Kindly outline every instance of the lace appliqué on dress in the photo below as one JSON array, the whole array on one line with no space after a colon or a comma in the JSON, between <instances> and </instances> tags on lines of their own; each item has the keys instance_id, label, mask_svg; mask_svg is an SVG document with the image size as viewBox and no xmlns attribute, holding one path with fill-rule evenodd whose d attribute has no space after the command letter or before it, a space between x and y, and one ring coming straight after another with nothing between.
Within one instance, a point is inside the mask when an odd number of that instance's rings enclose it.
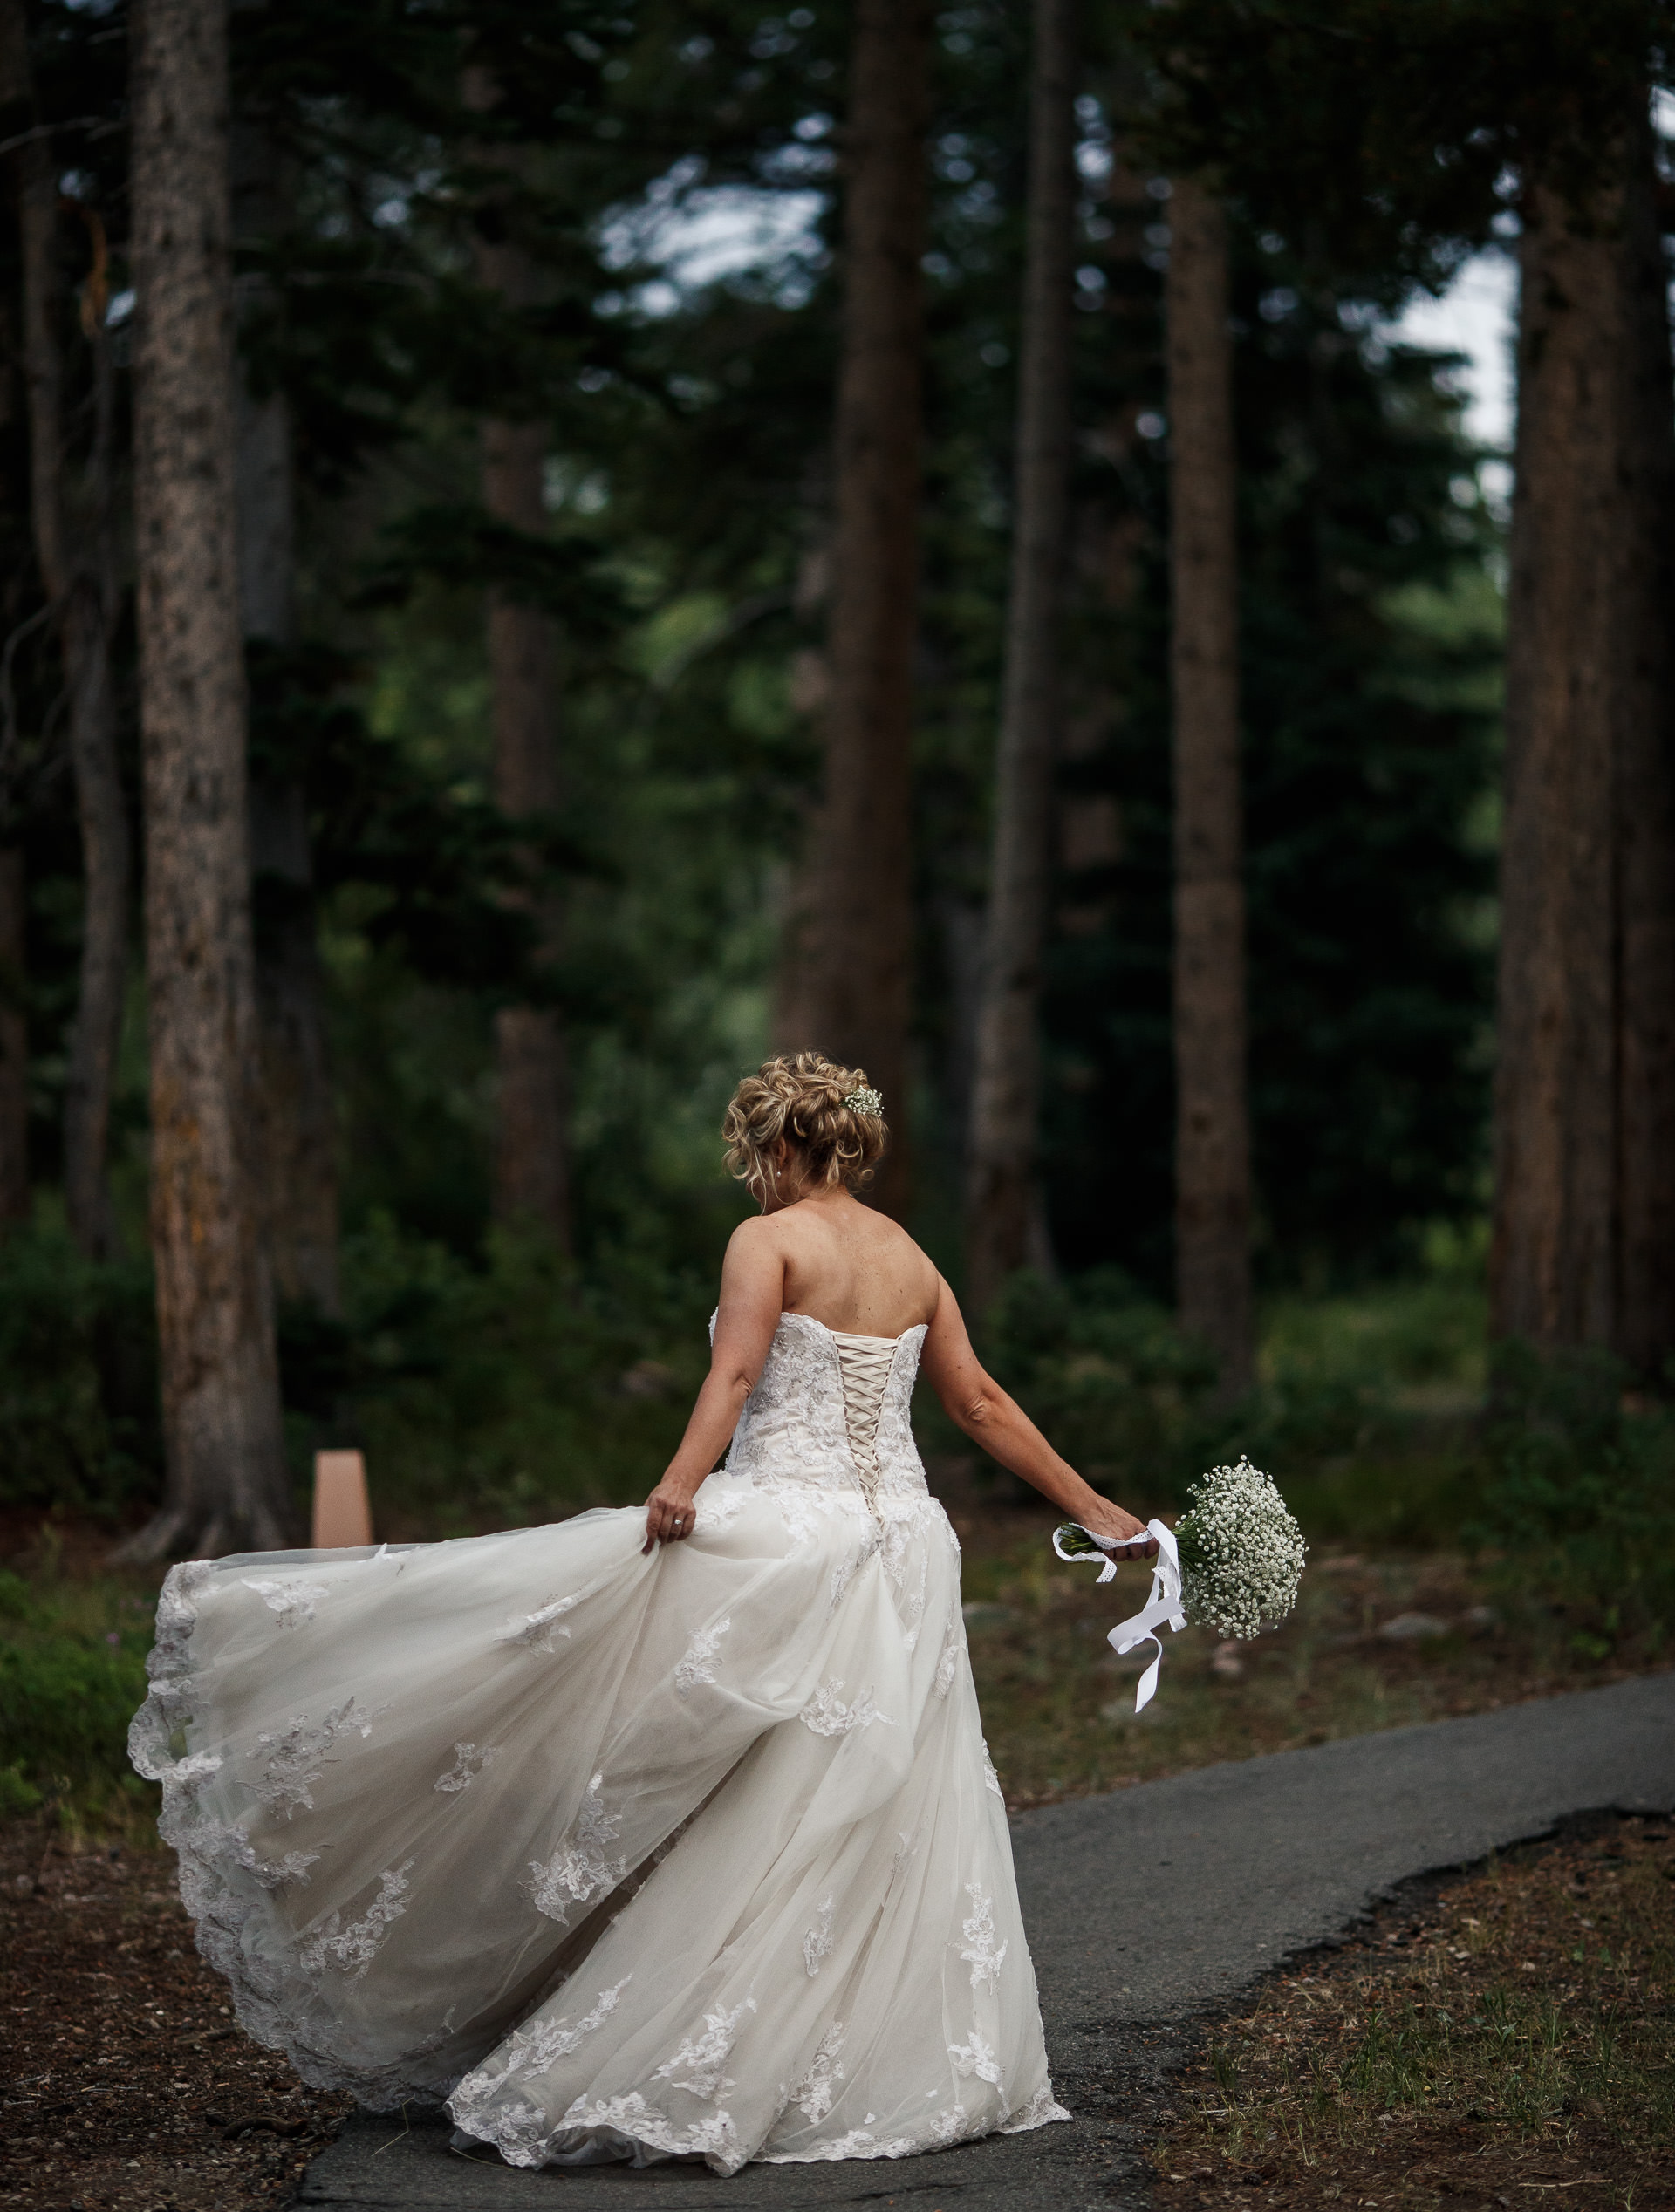
<instances>
[{"instance_id":1,"label":"lace appliqu\u00e9 on dress","mask_svg":"<svg viewBox=\"0 0 1675 2212\"><path fill-rule=\"evenodd\" d=\"M673 1670L676 1690L683 1697L697 1684L714 1684L718 1678L712 1664L721 1640L731 1628L731 1617L725 1617L708 1628L694 1631L684 1656Z\"/></svg>"},{"instance_id":2,"label":"lace appliqu\u00e9 on dress","mask_svg":"<svg viewBox=\"0 0 1675 2212\"><path fill-rule=\"evenodd\" d=\"M817 1976L822 1963L833 1950L832 1923L836 1900L830 1897L817 1908L814 1922L803 1937L803 1952L806 1972L810 1979Z\"/></svg>"},{"instance_id":3,"label":"lace appliqu\u00e9 on dress","mask_svg":"<svg viewBox=\"0 0 1675 2212\"><path fill-rule=\"evenodd\" d=\"M589 2104L585 2095L578 2098L564 2113L556 2134L575 2130L617 2134L673 2155L701 2155L712 2161L723 2175L732 2175L747 2161L730 2115L725 2110L701 2116L689 2127L679 2127L649 2106L639 2091ZM515 2158L500 2146L510 2163L533 2165L537 2158Z\"/></svg>"},{"instance_id":4,"label":"lace appliqu\u00e9 on dress","mask_svg":"<svg viewBox=\"0 0 1675 2212\"><path fill-rule=\"evenodd\" d=\"M593 1775L573 1829L545 1863L530 1862L530 1881L523 1885L538 1912L564 1927L575 1906L605 1895L624 1879L627 1871L626 1860L607 1858L606 1847L619 1840L623 1815L607 1813L599 1793L603 1775Z\"/></svg>"},{"instance_id":5,"label":"lace appliqu\u00e9 on dress","mask_svg":"<svg viewBox=\"0 0 1675 2212\"><path fill-rule=\"evenodd\" d=\"M1049 2079L1043 2083L1023 2106L1007 2114L1001 2123L1000 2133L1016 2133L1056 2121L1069 2121L1073 2115L1056 2101Z\"/></svg>"},{"instance_id":6,"label":"lace appliqu\u00e9 on dress","mask_svg":"<svg viewBox=\"0 0 1675 2212\"><path fill-rule=\"evenodd\" d=\"M475 2070L462 2079L448 2100L448 2109L460 2127L480 2140L491 2140L485 2126L493 2114L494 2099L513 2077L523 2073L544 2072L561 2058L572 2055L587 2036L599 2028L614 2011L631 1976L626 1976L614 1985L599 1992L592 2011L573 2024L569 2016L516 2031L506 2043L504 2072L496 2074L486 2067ZM529 2111L529 2106L511 2106L509 2112Z\"/></svg>"},{"instance_id":7,"label":"lace appliqu\u00e9 on dress","mask_svg":"<svg viewBox=\"0 0 1675 2212\"><path fill-rule=\"evenodd\" d=\"M500 1755L500 1747L489 1745L480 1746L469 1742L457 1742L454 1747L455 1757L454 1765L435 1780L433 1785L434 1792L448 1794L462 1792Z\"/></svg>"},{"instance_id":8,"label":"lace appliqu\u00e9 on dress","mask_svg":"<svg viewBox=\"0 0 1675 2212\"><path fill-rule=\"evenodd\" d=\"M983 1895L980 1883L974 1881L966 1885L966 1893L973 1904L973 1913L961 1922L967 1947L960 1955L962 1962L971 1964L970 1985L974 1990L981 1987L995 1990L1008 1946L1004 1941L995 1949L992 1898Z\"/></svg>"},{"instance_id":9,"label":"lace appliqu\u00e9 on dress","mask_svg":"<svg viewBox=\"0 0 1675 2212\"><path fill-rule=\"evenodd\" d=\"M578 1592L548 1601L533 1613L508 1623L496 1640L500 1642L520 1642L550 1656L556 1652L558 1642L571 1638L571 1628L560 1625L561 1616L574 1608L588 1593Z\"/></svg>"},{"instance_id":10,"label":"lace appliqu\u00e9 on dress","mask_svg":"<svg viewBox=\"0 0 1675 2212\"><path fill-rule=\"evenodd\" d=\"M698 1494L695 1510L694 1533L705 1535L721 1533L729 1527L743 1507L746 1494L742 1486L714 1485L707 1482Z\"/></svg>"},{"instance_id":11,"label":"lace appliqu\u00e9 on dress","mask_svg":"<svg viewBox=\"0 0 1675 2212\"><path fill-rule=\"evenodd\" d=\"M729 2093L736 2085L721 2072L746 2015L757 2010L755 1998L748 1997L730 2011L724 2009L705 2013L703 2033L687 2038L674 2055L656 2069L654 2079L668 2079L673 2086L708 2102ZM684 2068L692 2070L685 2080L674 2078Z\"/></svg>"},{"instance_id":12,"label":"lace appliqu\u00e9 on dress","mask_svg":"<svg viewBox=\"0 0 1675 2212\"><path fill-rule=\"evenodd\" d=\"M952 1615L947 1623L933 1686L934 1693L939 1698L946 1698L953 1684L964 1648L964 1639L958 1615Z\"/></svg>"},{"instance_id":13,"label":"lace appliqu\u00e9 on dress","mask_svg":"<svg viewBox=\"0 0 1675 2212\"><path fill-rule=\"evenodd\" d=\"M314 1619L316 1604L330 1594L326 1584L302 1580L288 1581L243 1578L243 1586L262 1596L266 1606L278 1617L282 1628L293 1628Z\"/></svg>"},{"instance_id":14,"label":"lace appliqu\u00e9 on dress","mask_svg":"<svg viewBox=\"0 0 1675 2212\"><path fill-rule=\"evenodd\" d=\"M1002 2077L995 2052L974 2026L968 2045L948 2045L948 2054L958 2074L963 2079L978 2078L998 2088L1002 2087Z\"/></svg>"},{"instance_id":15,"label":"lace appliqu\u00e9 on dress","mask_svg":"<svg viewBox=\"0 0 1675 2212\"><path fill-rule=\"evenodd\" d=\"M790 2091L787 2102L800 2110L810 2123L818 2123L830 2113L838 2086L844 2078L844 2068L838 2062L844 2042L844 2023L834 2020L826 2031L803 2079Z\"/></svg>"},{"instance_id":16,"label":"lace appliqu\u00e9 on dress","mask_svg":"<svg viewBox=\"0 0 1675 2212\"><path fill-rule=\"evenodd\" d=\"M329 1753L344 1737L358 1733L363 1739L371 1737L373 1722L391 1709L387 1704L368 1711L352 1697L326 1714L318 1725L311 1727L305 1716L294 1717L284 1731L260 1731L246 1758L264 1761L261 1775L244 1785L271 1813L283 1812L288 1820L297 1806L313 1809L311 1786L324 1773Z\"/></svg>"},{"instance_id":17,"label":"lace appliqu\u00e9 on dress","mask_svg":"<svg viewBox=\"0 0 1675 2212\"><path fill-rule=\"evenodd\" d=\"M841 1677L824 1682L802 1710L798 1718L816 1734L825 1737L838 1737L876 1723L894 1727L897 1722L879 1710L870 1690L848 1704L843 1703L838 1695L844 1684Z\"/></svg>"},{"instance_id":18,"label":"lace appliqu\u00e9 on dress","mask_svg":"<svg viewBox=\"0 0 1675 2212\"><path fill-rule=\"evenodd\" d=\"M414 1862L411 1858L397 1868L386 1870L379 1876L379 1895L359 1918L345 1923L340 1911L333 1912L322 1928L301 1947L303 1963L318 1970L323 1969L328 1954L356 1981L365 1975L386 1937L391 1924L407 1911L407 1876Z\"/></svg>"}]
</instances>

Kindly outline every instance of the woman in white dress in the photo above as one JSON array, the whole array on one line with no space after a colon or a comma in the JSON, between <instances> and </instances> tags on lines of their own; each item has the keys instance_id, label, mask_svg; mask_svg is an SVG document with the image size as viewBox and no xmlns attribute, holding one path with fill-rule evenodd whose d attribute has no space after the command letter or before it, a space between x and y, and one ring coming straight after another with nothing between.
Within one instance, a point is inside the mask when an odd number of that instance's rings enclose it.
<instances>
[{"instance_id":1,"label":"woman in white dress","mask_svg":"<svg viewBox=\"0 0 1675 2212\"><path fill-rule=\"evenodd\" d=\"M1145 1554L1142 1524L1090 1490L978 1364L949 1289L906 1232L854 1198L886 1141L879 1101L859 1073L801 1053L742 1082L724 1124L734 1164L762 1206L728 1244L708 1374L678 1453L644 1508L591 1511L551 1526L433 1545L249 1555L174 1567L161 1600L150 1695L131 1732L133 1764L163 1785L162 1821L203 1955L229 1980L240 2022L316 2085L352 2088L367 2106L445 2099L466 2142L526 2168L698 2154L724 2174L748 2162L893 2157L1066 2117L1053 2099L1000 1788L985 1748L961 1620L957 1540L927 1487L909 1425L911 1389L920 1369L959 1426L1070 1515Z\"/></svg>"}]
</instances>

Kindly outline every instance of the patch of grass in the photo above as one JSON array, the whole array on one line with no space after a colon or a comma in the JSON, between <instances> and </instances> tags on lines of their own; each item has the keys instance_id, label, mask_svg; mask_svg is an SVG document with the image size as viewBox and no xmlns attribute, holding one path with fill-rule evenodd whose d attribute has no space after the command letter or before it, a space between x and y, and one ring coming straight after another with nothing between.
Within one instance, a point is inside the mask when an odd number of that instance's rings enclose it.
<instances>
[{"instance_id":1,"label":"patch of grass","mask_svg":"<svg viewBox=\"0 0 1675 2212\"><path fill-rule=\"evenodd\" d=\"M1490 1864L1432 1901L1416 1924L1392 1911L1372 1936L1325 1964L1275 1976L1253 2010L1222 2025L1185 2080L1152 2160L1164 2181L1186 2184L1180 2201L1212 2203L1260 2180L1282 2204L1365 2203L1399 2189L1402 2203L1427 2203L1501 2190L1562 2190L1569 2204L1658 2203L1675 2130L1675 1841L1663 1820L1624 1820Z\"/></svg>"},{"instance_id":2,"label":"patch of grass","mask_svg":"<svg viewBox=\"0 0 1675 2212\"><path fill-rule=\"evenodd\" d=\"M128 1768L126 1752L127 1726L146 1693L145 1656L151 1645L154 1594L135 1587L139 1578L65 1579L58 1575L50 1545L40 1572L30 1580L0 1570L0 1813L27 1813L45 1804L64 1831L147 1834L154 1818L158 1792Z\"/></svg>"},{"instance_id":3,"label":"patch of grass","mask_svg":"<svg viewBox=\"0 0 1675 2212\"><path fill-rule=\"evenodd\" d=\"M1253 2010L1221 2026L1182 2086L1171 2126L1152 2153L1160 2178L1186 2187L1170 2201L1183 2206L1234 2202L1254 2180L1269 2184L1272 2201L1299 2208L1384 2200L1395 2188L1402 2203L1428 2204L1508 2189L1563 2189L1566 2202L1585 2208L1662 2203L1675 2127L1675 1845L1665 1822L1627 1820L1519 1852L1449 1888L1414 1922L1393 1911L1372 1936L1324 1964L1276 1976Z\"/></svg>"}]
</instances>

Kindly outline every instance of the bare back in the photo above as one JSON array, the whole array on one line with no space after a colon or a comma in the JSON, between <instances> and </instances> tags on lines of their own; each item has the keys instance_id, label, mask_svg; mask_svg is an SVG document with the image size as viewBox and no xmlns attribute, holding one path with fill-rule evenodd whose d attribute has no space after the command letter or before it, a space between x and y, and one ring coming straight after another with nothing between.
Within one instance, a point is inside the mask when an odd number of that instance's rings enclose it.
<instances>
[{"instance_id":1,"label":"bare back","mask_svg":"<svg viewBox=\"0 0 1675 2212\"><path fill-rule=\"evenodd\" d=\"M940 1279L932 1263L899 1225L842 1193L790 1206L763 1221L760 1226L778 1236L783 1260L783 1310L807 1314L836 1332L892 1339L936 1314Z\"/></svg>"}]
</instances>

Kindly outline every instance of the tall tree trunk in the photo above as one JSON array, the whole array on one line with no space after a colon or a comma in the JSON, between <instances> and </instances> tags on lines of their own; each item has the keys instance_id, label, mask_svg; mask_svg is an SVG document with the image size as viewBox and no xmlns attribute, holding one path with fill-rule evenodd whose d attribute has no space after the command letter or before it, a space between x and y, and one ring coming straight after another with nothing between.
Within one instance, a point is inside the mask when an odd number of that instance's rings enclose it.
<instances>
[{"instance_id":1,"label":"tall tree trunk","mask_svg":"<svg viewBox=\"0 0 1675 2212\"><path fill-rule=\"evenodd\" d=\"M1065 568L1070 434L1072 224L1077 0L1036 0L1027 257L1023 298L1013 545L1002 711L994 800L994 833L968 1158L967 1300L974 1316L986 1314L1008 1273L1026 1263L1041 1203L1036 1165L1039 1091L1038 1002L1049 902L1053 785L1059 717L1059 625Z\"/></svg>"},{"instance_id":2,"label":"tall tree trunk","mask_svg":"<svg viewBox=\"0 0 1675 2212\"><path fill-rule=\"evenodd\" d=\"M874 1190L875 1204L899 1217L908 1196L907 1041L912 996L913 914L911 850L913 668L917 619L923 336L921 256L925 242L931 9L926 0L857 0L845 148L844 297L834 440L834 522L829 628L830 686L824 709L824 789L813 826L802 1005L808 1034L796 1041L864 1068L883 1096L894 1140Z\"/></svg>"},{"instance_id":3,"label":"tall tree trunk","mask_svg":"<svg viewBox=\"0 0 1675 2212\"><path fill-rule=\"evenodd\" d=\"M1554 1351L1598 1344L1652 1368L1675 1346L1671 1273L1675 1229L1675 847L1667 597L1675 461L1671 450L1668 337L1648 145L1637 124L1628 134L1629 182L1578 211L1538 180L1527 193L1521 254L1520 406L1509 596L1491 1291L1492 1329Z\"/></svg>"},{"instance_id":4,"label":"tall tree trunk","mask_svg":"<svg viewBox=\"0 0 1675 2212\"><path fill-rule=\"evenodd\" d=\"M225 10L221 0L146 0L137 23L133 132L135 484L152 1128L151 1235L155 1262L168 1483L162 1510L126 1550L133 1558L283 1545L291 1534L270 1280L263 1257L249 1150L257 1036L250 910L244 682L237 585L235 397Z\"/></svg>"},{"instance_id":5,"label":"tall tree trunk","mask_svg":"<svg viewBox=\"0 0 1675 2212\"><path fill-rule=\"evenodd\" d=\"M31 1197L28 1157L29 1096L25 984L26 880L22 850L18 846L0 843L0 1234L31 1218Z\"/></svg>"},{"instance_id":6,"label":"tall tree trunk","mask_svg":"<svg viewBox=\"0 0 1675 2212\"><path fill-rule=\"evenodd\" d=\"M340 1315L338 1171L335 1103L327 1050L305 792L296 774L255 775L250 791L250 853L256 910L256 972L259 1045L261 1147L257 1188L264 1242L277 1291L286 1301L310 1302L327 1315ZM287 649L295 645L295 484L290 411L283 391L257 393L245 368L236 394L236 488L241 623L247 645ZM260 116L243 115L235 121L232 142L234 234L242 246L266 242L286 229L288 211L282 152ZM273 307L268 280L253 271L236 281L241 316L253 320Z\"/></svg>"},{"instance_id":7,"label":"tall tree trunk","mask_svg":"<svg viewBox=\"0 0 1675 2212\"><path fill-rule=\"evenodd\" d=\"M1617 601L1625 626L1617 769L1619 1054L1617 1350L1637 1372L1655 1376L1675 1352L1675 433L1666 278L1649 124L1643 114L1633 133L1624 236L1626 333L1621 356L1624 379L1624 458L1617 474L1630 509L1621 538L1622 579Z\"/></svg>"},{"instance_id":8,"label":"tall tree trunk","mask_svg":"<svg viewBox=\"0 0 1675 2212\"><path fill-rule=\"evenodd\" d=\"M496 1219L542 1228L567 1253L571 1242L568 1131L569 1086L565 1040L559 1015L550 1008L516 1006L499 1009L495 1022L497 1099L494 1189ZM511 818L550 814L561 797L556 707L557 659L553 623L543 611L493 590L488 597L487 643L491 698L494 793L498 808ZM494 517L530 535L544 535L550 527L544 498L548 431L538 420L488 418L481 429L483 505ZM528 253L493 219L479 233L475 251L479 280L514 309L530 307L538 297L538 273ZM466 72L464 102L479 113L492 110L500 95L491 72L477 65ZM549 898L537 916L546 952L556 953L564 925L560 901ZM509 171L516 167L514 149L488 148L484 159Z\"/></svg>"},{"instance_id":9,"label":"tall tree trunk","mask_svg":"<svg viewBox=\"0 0 1675 2212\"><path fill-rule=\"evenodd\" d=\"M571 1242L567 1137L568 1082L564 1034L557 1013L549 1008L509 1006L495 1016L499 1100L494 1198L497 1219L540 1225L567 1251ZM496 803L510 818L551 813L560 797L554 707L556 670L552 624L544 613L493 594L487 616L494 747L494 789ZM534 535L548 527L543 495L547 436L543 424L489 420L482 430L483 503L494 515ZM515 298L520 272L507 266L516 249L502 245L484 250L484 264L500 264L495 280ZM540 918L547 947L555 949L562 919L555 902L549 901Z\"/></svg>"},{"instance_id":10,"label":"tall tree trunk","mask_svg":"<svg viewBox=\"0 0 1675 2212\"><path fill-rule=\"evenodd\" d=\"M1224 1402L1248 1389L1252 1375L1245 929L1239 713L1235 456L1233 426L1227 222L1219 204L1195 181L1183 178L1173 189L1166 298L1171 452L1172 679L1173 700L1175 920L1173 1016L1176 1083L1176 1246L1178 1305L1182 1326L1214 1352Z\"/></svg>"},{"instance_id":11,"label":"tall tree trunk","mask_svg":"<svg viewBox=\"0 0 1675 2212\"><path fill-rule=\"evenodd\" d=\"M109 1126L126 985L130 834L118 755L116 702L109 650L118 610L113 509L114 369L106 324L103 230L95 215L87 217L95 257L85 290L82 323L92 364L94 428L78 498L71 495L65 408L64 297L60 272L58 167L48 140L26 142L16 157L22 245L24 347L30 423L31 518L38 566L55 616L68 693L69 750L75 780L84 874L83 925L77 1008L70 1037L64 1124L65 1207L72 1234L81 1251L92 1259L109 1257L116 1239L107 1180ZM0 34L7 51L21 54L21 96L29 96L27 51L21 23ZM13 0L5 12L22 17L22 6Z\"/></svg>"}]
</instances>

